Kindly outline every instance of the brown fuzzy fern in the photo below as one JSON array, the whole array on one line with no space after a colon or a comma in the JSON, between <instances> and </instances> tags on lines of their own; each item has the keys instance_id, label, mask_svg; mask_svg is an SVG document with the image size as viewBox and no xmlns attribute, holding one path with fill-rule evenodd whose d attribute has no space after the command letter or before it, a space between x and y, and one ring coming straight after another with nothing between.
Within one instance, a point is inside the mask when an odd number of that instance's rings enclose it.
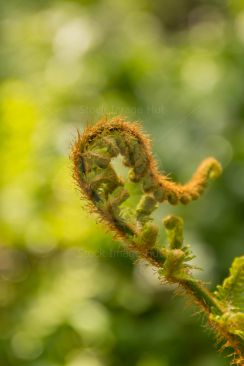
<instances>
[{"instance_id":1,"label":"brown fuzzy fern","mask_svg":"<svg viewBox=\"0 0 244 366\"><path fill-rule=\"evenodd\" d=\"M151 151L151 145L149 137L144 134L139 124L126 122L121 116L111 119L105 118L85 130L82 134L78 133L78 137L72 148L71 157L73 164L73 175L91 213L96 213L99 219L106 224L109 229L132 250L158 268L159 274L163 279L170 283L177 283L194 301L206 315L209 324L219 339L221 339L223 348L231 348L233 352L233 365L244 365L244 344L243 311L239 306L243 296L242 279L244 283L243 264L243 256L239 260L238 265L234 265L230 279L226 280L229 286L227 291L227 285L220 286L215 293L211 293L202 282L194 278L191 273L191 266L187 263L193 258L189 247L184 246L183 239L183 219L172 216L165 219L164 224L168 237L168 244L163 246L159 243L158 234L159 227L154 223L151 215L160 203L167 202L174 205L179 203L186 204L201 197L210 178L217 178L223 171L218 161L210 157L202 162L188 183L183 185L175 183L166 176L160 173ZM141 198L136 208L130 211L126 210L126 202L131 194L126 190L124 180L118 176L113 166L113 159L119 156L123 157L123 164L129 168L128 180L139 185L141 192ZM238 304L227 300L225 293L238 299ZM232 294L231 290L235 289L236 293Z\"/></svg>"}]
</instances>

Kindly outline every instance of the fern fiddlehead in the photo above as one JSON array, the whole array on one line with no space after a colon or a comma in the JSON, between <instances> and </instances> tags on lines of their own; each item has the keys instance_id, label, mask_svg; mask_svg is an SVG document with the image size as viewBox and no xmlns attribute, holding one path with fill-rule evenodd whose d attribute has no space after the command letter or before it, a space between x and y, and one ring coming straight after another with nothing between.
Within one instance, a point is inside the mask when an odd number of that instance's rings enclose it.
<instances>
[{"instance_id":1,"label":"fern fiddlehead","mask_svg":"<svg viewBox=\"0 0 244 366\"><path fill-rule=\"evenodd\" d=\"M164 246L160 245L158 237L158 226L154 223L151 215L160 203L167 202L173 205L180 203L187 204L199 198L207 185L209 179L216 178L221 174L222 168L218 161L213 158L208 158L201 163L189 182L184 185L178 184L159 172L155 161L152 155L149 137L143 133L140 126L136 123L129 123L119 116L110 120L105 118L85 130L82 135L78 134L77 140L73 146L71 156L73 163L74 177L90 211L97 214L100 220L104 222L115 235L128 245L128 249L132 250L158 268L160 276L170 283L178 283L194 300L207 316L209 323L219 336L225 340L225 346L234 349L234 364L243 364L243 331L241 327L243 323L243 310L233 306L222 298L230 297L229 293L238 293L233 296L238 299L238 305L243 299L237 294L242 292L240 279L237 286L233 276L243 279L243 268L237 271L238 275L233 274L236 270L236 265L231 273L232 279L223 284L223 289L219 287L216 293L212 294L199 280L194 279L191 273L191 267L188 263L192 257L189 247L184 246L183 233L183 219L172 216L165 219L164 224L168 237L168 245ZM124 204L130 196L123 179L117 175L112 163L113 159L120 155L123 159L123 164L129 168L128 180L139 185L141 192L141 198L136 208L128 212ZM235 287L236 291L232 291Z\"/></svg>"}]
</instances>

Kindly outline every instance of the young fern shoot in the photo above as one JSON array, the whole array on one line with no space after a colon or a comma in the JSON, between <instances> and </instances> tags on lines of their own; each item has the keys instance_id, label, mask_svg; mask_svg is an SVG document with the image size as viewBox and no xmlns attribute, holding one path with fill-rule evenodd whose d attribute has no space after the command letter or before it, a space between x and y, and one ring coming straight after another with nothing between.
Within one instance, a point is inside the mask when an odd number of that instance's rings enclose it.
<instances>
[{"instance_id":1,"label":"young fern shoot","mask_svg":"<svg viewBox=\"0 0 244 366\"><path fill-rule=\"evenodd\" d=\"M133 251L156 267L160 276L165 282L178 284L194 302L206 315L208 323L222 343L222 348L229 348L233 350L233 365L244 365L244 257L237 258L232 265L229 278L213 293L208 290L202 282L193 277L189 262L193 256L188 246L184 246L183 229L183 219L173 216L168 217L163 221L168 238L168 245L162 245L159 241L158 235L159 227L154 223L151 215L160 203L167 202L173 205L180 203L187 204L201 196L205 189L209 180L216 178L221 174L222 168L218 161L211 157L206 159L201 163L189 182L183 185L174 182L159 172L156 162L152 155L150 140L148 136L144 134L139 124L126 122L121 116L110 119L104 118L91 127L86 128L82 134L78 133L78 137L72 148L71 157L73 164L73 175L90 212L95 213L102 222L106 224L116 237L124 242L129 250ZM139 185L141 192L141 198L136 208L129 212L124 209L123 204L130 196L123 179L118 176L112 164L112 159L120 155L123 159L123 164L129 168L128 180Z\"/></svg>"}]
</instances>

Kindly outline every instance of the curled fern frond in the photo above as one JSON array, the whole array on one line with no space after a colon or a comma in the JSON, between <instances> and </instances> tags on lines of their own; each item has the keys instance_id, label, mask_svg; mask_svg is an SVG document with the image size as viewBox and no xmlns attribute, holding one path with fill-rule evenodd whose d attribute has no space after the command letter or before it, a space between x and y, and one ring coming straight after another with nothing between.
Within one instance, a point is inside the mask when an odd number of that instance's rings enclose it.
<instances>
[{"instance_id":1,"label":"curled fern frond","mask_svg":"<svg viewBox=\"0 0 244 366\"><path fill-rule=\"evenodd\" d=\"M230 347L234 352L233 365L244 365L243 302L244 275L243 268L243 257L236 260L232 266L230 276L215 293L211 293L201 281L192 276L192 267L187 263L194 257L189 246L184 246L183 222L181 218L173 216L168 217L163 221L169 242L165 245L160 244L158 236L159 228L153 221L152 215L160 203L167 202L173 205L180 203L187 204L201 196L205 189L209 180L217 177L221 174L222 168L218 161L211 157L203 161L187 184L178 184L159 172L156 162L152 155L150 140L137 123L130 123L119 117L111 119L102 119L93 126L86 128L82 134L78 133L78 137L72 148L71 157L73 164L73 174L82 196L87 203L90 212L96 213L101 221L105 223L116 236L128 245L128 248L138 253L140 257L147 260L158 268L159 276L169 283L177 283L194 302L205 314L209 324L220 339L224 340L223 347ZM113 159L122 156L123 165L129 168L128 181L133 182L140 187L141 195L139 202L135 208L128 209L127 204L130 194L126 187L125 182L116 172L113 165Z\"/></svg>"},{"instance_id":2,"label":"curled fern frond","mask_svg":"<svg viewBox=\"0 0 244 366\"><path fill-rule=\"evenodd\" d=\"M153 248L157 243L157 235L158 229L150 223L152 220L151 215L160 203L167 201L171 204L181 203L186 204L200 197L210 178L216 178L221 172L221 166L215 159L209 158L203 161L190 181L184 185L178 184L170 180L167 176L160 173L151 151L150 139L142 130L139 124L126 122L123 118L117 117L112 119L102 119L93 126L86 128L82 135L78 134L77 140L73 146L71 156L74 167L74 176L82 195L86 200L91 211L96 212L99 216L119 238L128 242L135 248L142 250L138 242L143 243L142 247ZM112 165L112 158L122 155L124 165L130 168L127 180L140 184L142 196L138 205L131 215L125 215L122 204L129 198L129 193L125 189L123 180L116 173Z\"/></svg>"}]
</instances>

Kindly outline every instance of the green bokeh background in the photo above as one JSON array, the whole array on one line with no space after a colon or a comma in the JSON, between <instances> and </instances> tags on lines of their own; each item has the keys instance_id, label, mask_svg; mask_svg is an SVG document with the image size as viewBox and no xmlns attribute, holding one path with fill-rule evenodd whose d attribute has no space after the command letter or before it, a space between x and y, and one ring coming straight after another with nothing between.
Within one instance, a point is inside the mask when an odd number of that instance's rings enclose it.
<instances>
[{"instance_id":1,"label":"green bokeh background","mask_svg":"<svg viewBox=\"0 0 244 366\"><path fill-rule=\"evenodd\" d=\"M244 217L244 4L242 0L198 0L104 0L50 1L11 0L0 2L0 275L0 366L226 366L230 362L215 351L212 335L204 329L201 315L192 316L193 307L180 297L175 298L171 288L161 285L152 269L133 260L85 210L71 176L71 165L68 156L77 128L82 131L86 126L104 115L126 115L129 121L138 120L152 137L154 154L163 170L179 181L186 181L202 158L211 155L219 158L224 168L224 175L208 189L204 197L188 206L173 208L167 204L159 210L159 217L175 212L184 218L186 242L191 244L198 259L194 262L205 270L197 276L212 282L212 288L223 280L234 257L243 254Z\"/></svg>"}]
</instances>

